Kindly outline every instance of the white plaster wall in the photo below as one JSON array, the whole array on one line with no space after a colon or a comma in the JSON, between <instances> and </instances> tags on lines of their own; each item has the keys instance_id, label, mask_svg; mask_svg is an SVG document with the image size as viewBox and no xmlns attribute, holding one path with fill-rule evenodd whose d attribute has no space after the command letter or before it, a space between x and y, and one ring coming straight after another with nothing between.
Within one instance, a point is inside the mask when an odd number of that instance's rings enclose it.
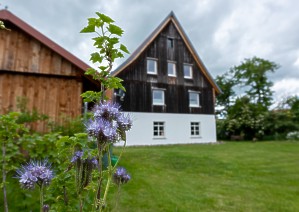
<instances>
[{"instance_id":1,"label":"white plaster wall","mask_svg":"<svg viewBox=\"0 0 299 212\"><path fill-rule=\"evenodd\" d=\"M131 130L127 134L127 145L154 145L173 144L196 143L207 143L216 142L216 132L215 115L189 114L177 114L155 113L144 113L130 112L131 116L133 120L133 125ZM153 122L158 121L165 122L165 138L153 138ZM190 134L190 122L200 122L200 126L201 136L196 138L192 138Z\"/></svg>"}]
</instances>

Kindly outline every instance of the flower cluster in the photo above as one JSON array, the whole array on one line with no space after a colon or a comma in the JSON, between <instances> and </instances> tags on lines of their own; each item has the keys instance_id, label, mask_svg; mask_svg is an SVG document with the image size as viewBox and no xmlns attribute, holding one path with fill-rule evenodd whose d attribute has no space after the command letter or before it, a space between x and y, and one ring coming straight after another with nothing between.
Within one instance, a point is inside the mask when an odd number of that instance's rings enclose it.
<instances>
[{"instance_id":1,"label":"flower cluster","mask_svg":"<svg viewBox=\"0 0 299 212\"><path fill-rule=\"evenodd\" d=\"M83 151L76 151L73 156L71 160L71 163L75 163L76 161L81 159L83 155Z\"/></svg>"},{"instance_id":2,"label":"flower cluster","mask_svg":"<svg viewBox=\"0 0 299 212\"><path fill-rule=\"evenodd\" d=\"M74 164L76 173L76 186L79 193L82 192L83 188L85 188L91 182L92 178L92 171L96 168L98 167L98 160L94 157L90 158L90 157L83 159L83 156L84 152L82 151L76 151L73 156L70 162Z\"/></svg>"},{"instance_id":3,"label":"flower cluster","mask_svg":"<svg viewBox=\"0 0 299 212\"><path fill-rule=\"evenodd\" d=\"M45 161L30 161L26 166L22 166L22 168L18 170L17 171L18 176L17 176L22 187L26 189L34 189L36 184L39 186L45 185L49 185L49 184L53 177L53 172L50 165L47 160L43 160Z\"/></svg>"},{"instance_id":4,"label":"flower cluster","mask_svg":"<svg viewBox=\"0 0 299 212\"><path fill-rule=\"evenodd\" d=\"M120 140L125 140L125 132L131 129L132 121L129 115L126 115L120 112L120 107L118 104L104 101L94 106L93 111L93 117L85 124L88 134L93 137L97 138L98 141L104 143L114 143Z\"/></svg>"},{"instance_id":5,"label":"flower cluster","mask_svg":"<svg viewBox=\"0 0 299 212\"><path fill-rule=\"evenodd\" d=\"M93 168L97 167L98 165L98 160L94 157L91 158L89 157L83 160L82 159L83 153L85 152L81 151L76 151L73 156L70 162L72 163L76 163L78 161L85 163L87 163L91 164Z\"/></svg>"},{"instance_id":6,"label":"flower cluster","mask_svg":"<svg viewBox=\"0 0 299 212\"><path fill-rule=\"evenodd\" d=\"M131 178L131 176L129 175L124 167L117 167L116 171L113 176L113 179L114 183L118 184L118 185L127 183Z\"/></svg>"}]
</instances>

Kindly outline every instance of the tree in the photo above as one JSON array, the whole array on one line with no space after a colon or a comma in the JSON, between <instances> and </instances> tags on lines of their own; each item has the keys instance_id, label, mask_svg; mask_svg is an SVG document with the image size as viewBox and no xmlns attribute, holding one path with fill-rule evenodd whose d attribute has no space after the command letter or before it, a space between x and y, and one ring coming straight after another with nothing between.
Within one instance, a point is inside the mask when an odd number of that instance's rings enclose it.
<instances>
[{"instance_id":1,"label":"tree","mask_svg":"<svg viewBox=\"0 0 299 212\"><path fill-rule=\"evenodd\" d=\"M250 98L251 102L255 103L265 110L272 104L272 98L273 92L271 88L273 84L268 78L267 74L274 71L279 68L279 65L273 62L256 57L249 59L245 59L245 61L241 63L242 64L231 69L231 71L238 83L248 88L245 92L248 97Z\"/></svg>"},{"instance_id":2,"label":"tree","mask_svg":"<svg viewBox=\"0 0 299 212\"><path fill-rule=\"evenodd\" d=\"M265 131L264 125L266 114L270 105L272 104L272 98L273 92L270 87L274 84L268 79L268 73L274 72L279 67L276 63L256 57L250 59L246 59L239 65L232 68L224 74L217 77L216 81L223 93L217 96L217 106L221 108L219 112L225 119L221 124L222 128L217 126L225 134L220 137L226 137L230 135L244 135L244 139L262 138ZM243 93L239 93L243 91Z\"/></svg>"},{"instance_id":3,"label":"tree","mask_svg":"<svg viewBox=\"0 0 299 212\"><path fill-rule=\"evenodd\" d=\"M222 93L220 93L217 97L216 101L217 111L218 114L224 116L226 115L227 111L231 104L233 100L232 99L235 95L235 90L234 92L233 88L236 84L236 81L231 77L230 77L228 73L225 73L225 74L217 76L216 78L216 82L218 86L222 89Z\"/></svg>"}]
</instances>

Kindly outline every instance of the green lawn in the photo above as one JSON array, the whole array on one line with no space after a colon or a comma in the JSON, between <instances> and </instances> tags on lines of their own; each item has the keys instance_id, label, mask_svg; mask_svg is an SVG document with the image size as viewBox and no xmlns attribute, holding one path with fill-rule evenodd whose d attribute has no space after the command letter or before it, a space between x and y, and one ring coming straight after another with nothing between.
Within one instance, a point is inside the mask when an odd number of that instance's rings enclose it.
<instances>
[{"instance_id":1,"label":"green lawn","mask_svg":"<svg viewBox=\"0 0 299 212\"><path fill-rule=\"evenodd\" d=\"M197 211L238 211L250 211L254 212L271 211L299 211L299 142L229 142L221 144L206 144L136 147L127 147L121 161L120 165L126 167L133 179L122 187L120 201L116 211L143 211L184 211L188 212ZM117 153L119 149L115 148L113 152Z\"/></svg>"}]
</instances>

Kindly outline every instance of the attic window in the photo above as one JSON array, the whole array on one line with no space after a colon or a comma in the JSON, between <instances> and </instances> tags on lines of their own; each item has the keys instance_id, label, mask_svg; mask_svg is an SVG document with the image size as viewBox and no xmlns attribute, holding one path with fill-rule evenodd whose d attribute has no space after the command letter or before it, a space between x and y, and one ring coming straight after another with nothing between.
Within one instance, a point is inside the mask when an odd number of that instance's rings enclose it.
<instances>
[{"instance_id":1,"label":"attic window","mask_svg":"<svg viewBox=\"0 0 299 212\"><path fill-rule=\"evenodd\" d=\"M172 76L175 77L176 75L176 63L174 62L168 62L168 76Z\"/></svg>"},{"instance_id":2,"label":"attic window","mask_svg":"<svg viewBox=\"0 0 299 212\"><path fill-rule=\"evenodd\" d=\"M155 59L148 58L147 61L147 73L150 74L157 74L157 60Z\"/></svg>"},{"instance_id":3,"label":"attic window","mask_svg":"<svg viewBox=\"0 0 299 212\"><path fill-rule=\"evenodd\" d=\"M172 48L170 49L174 48L174 39L172 38L167 38L167 48Z\"/></svg>"},{"instance_id":4,"label":"attic window","mask_svg":"<svg viewBox=\"0 0 299 212\"><path fill-rule=\"evenodd\" d=\"M184 69L183 67L184 73L184 78L186 78L191 79L193 75L192 71L193 73L192 65L190 64L184 64Z\"/></svg>"}]
</instances>

